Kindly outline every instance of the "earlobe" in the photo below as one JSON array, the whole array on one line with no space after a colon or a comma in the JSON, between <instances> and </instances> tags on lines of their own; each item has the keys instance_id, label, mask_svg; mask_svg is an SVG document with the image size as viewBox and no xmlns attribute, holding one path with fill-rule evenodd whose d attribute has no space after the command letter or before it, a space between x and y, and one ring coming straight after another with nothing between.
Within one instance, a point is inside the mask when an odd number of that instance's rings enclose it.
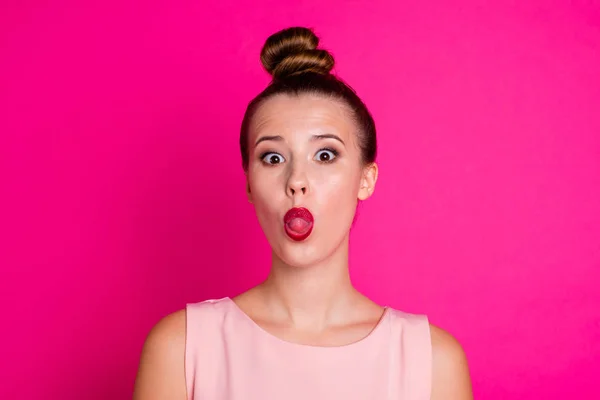
<instances>
[{"instance_id":1,"label":"earlobe","mask_svg":"<svg viewBox=\"0 0 600 400\"><path fill-rule=\"evenodd\" d=\"M252 203L252 196L250 186L248 181L246 181L246 192L249 204L250 203Z\"/></svg>"},{"instance_id":2,"label":"earlobe","mask_svg":"<svg viewBox=\"0 0 600 400\"><path fill-rule=\"evenodd\" d=\"M358 199L362 201L368 199L373 194L378 176L378 167L376 163L371 163L363 169L363 174L358 195Z\"/></svg>"}]
</instances>

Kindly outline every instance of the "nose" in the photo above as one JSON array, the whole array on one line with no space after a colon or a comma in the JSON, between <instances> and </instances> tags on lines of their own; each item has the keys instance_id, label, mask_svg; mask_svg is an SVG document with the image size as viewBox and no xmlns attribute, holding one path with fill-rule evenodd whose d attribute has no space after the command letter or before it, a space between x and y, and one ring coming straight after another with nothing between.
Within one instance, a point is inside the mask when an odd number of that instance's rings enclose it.
<instances>
[{"instance_id":1,"label":"nose","mask_svg":"<svg viewBox=\"0 0 600 400\"><path fill-rule=\"evenodd\" d=\"M292 197L300 195L304 195L308 194L309 190L308 180L304 172L296 168L291 174L288 180L287 187L287 194Z\"/></svg>"}]
</instances>

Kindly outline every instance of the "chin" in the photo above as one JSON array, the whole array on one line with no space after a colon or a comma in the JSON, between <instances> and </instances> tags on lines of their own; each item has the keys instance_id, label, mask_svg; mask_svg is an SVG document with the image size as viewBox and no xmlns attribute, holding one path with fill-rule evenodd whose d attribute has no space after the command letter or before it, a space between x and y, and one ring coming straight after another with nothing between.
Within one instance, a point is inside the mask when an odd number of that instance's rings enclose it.
<instances>
[{"instance_id":1,"label":"chin","mask_svg":"<svg viewBox=\"0 0 600 400\"><path fill-rule=\"evenodd\" d=\"M317 264L325 260L333 255L339 246L334 241L321 239L316 236L311 235L310 237L301 242L295 242L286 237L278 238L281 241L275 246L271 246L276 256L289 266L299 268L306 268Z\"/></svg>"},{"instance_id":2,"label":"chin","mask_svg":"<svg viewBox=\"0 0 600 400\"><path fill-rule=\"evenodd\" d=\"M316 255L296 254L296 251L284 251L276 255L287 265L294 268L307 268L312 266L322 261L325 257L319 257Z\"/></svg>"}]
</instances>

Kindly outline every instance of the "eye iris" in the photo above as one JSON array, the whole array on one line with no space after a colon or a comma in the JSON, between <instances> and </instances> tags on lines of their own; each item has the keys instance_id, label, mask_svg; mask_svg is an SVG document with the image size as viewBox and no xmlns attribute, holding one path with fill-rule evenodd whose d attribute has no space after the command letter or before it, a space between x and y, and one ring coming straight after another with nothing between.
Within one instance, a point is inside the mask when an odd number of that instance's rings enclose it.
<instances>
[{"instance_id":1,"label":"eye iris","mask_svg":"<svg viewBox=\"0 0 600 400\"><path fill-rule=\"evenodd\" d=\"M320 155L320 160L323 161L329 161L331 157L330 158L330 154L327 152L322 152Z\"/></svg>"},{"instance_id":2,"label":"eye iris","mask_svg":"<svg viewBox=\"0 0 600 400\"><path fill-rule=\"evenodd\" d=\"M280 162L280 157L277 155L273 155L269 157L269 161L271 164L275 164Z\"/></svg>"}]
</instances>

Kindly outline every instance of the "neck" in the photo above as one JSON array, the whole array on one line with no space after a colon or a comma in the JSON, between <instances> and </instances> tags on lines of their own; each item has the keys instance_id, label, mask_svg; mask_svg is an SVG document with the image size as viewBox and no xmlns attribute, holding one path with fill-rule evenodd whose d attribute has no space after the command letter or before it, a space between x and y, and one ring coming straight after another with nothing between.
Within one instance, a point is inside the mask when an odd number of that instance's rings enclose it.
<instances>
[{"instance_id":1,"label":"neck","mask_svg":"<svg viewBox=\"0 0 600 400\"><path fill-rule=\"evenodd\" d=\"M352 302L356 300L359 295L351 282L348 265L348 237L330 257L310 266L296 267L287 264L273 253L272 264L270 274L262 286L264 298L272 312L277 318L298 328L310 330L322 330L343 320L347 320L348 316L352 311Z\"/></svg>"}]
</instances>

